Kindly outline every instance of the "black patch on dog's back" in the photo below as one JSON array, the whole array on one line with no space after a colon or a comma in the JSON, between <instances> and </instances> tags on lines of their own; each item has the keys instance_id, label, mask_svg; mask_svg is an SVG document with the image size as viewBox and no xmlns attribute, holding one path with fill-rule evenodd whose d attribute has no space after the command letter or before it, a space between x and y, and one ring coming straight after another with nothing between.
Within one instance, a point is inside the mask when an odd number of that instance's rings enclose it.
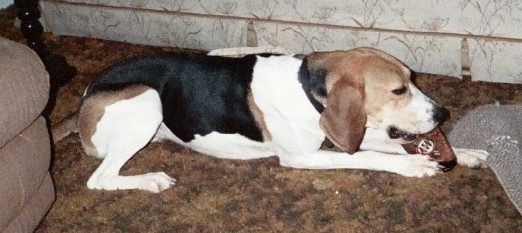
<instances>
[{"instance_id":1,"label":"black patch on dog's back","mask_svg":"<svg viewBox=\"0 0 522 233\"><path fill-rule=\"evenodd\" d=\"M256 56L252 55L241 58L227 58L202 55L174 54L165 54L136 59L113 66L88 88L87 96L100 91L118 90L136 84L143 84L154 88L160 95L163 107L164 122L171 131L182 140L186 142L194 139L196 134L203 136L212 132L231 134L238 133L252 140L262 141L262 134L256 123L247 103L247 97L252 79L253 70L256 60Z\"/></svg>"}]
</instances>

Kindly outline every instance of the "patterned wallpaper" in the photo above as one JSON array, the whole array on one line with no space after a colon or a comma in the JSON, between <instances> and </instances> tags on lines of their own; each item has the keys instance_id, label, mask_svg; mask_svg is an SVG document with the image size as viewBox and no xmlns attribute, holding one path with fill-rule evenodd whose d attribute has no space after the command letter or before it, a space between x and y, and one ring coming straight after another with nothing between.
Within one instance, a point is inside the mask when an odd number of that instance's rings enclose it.
<instances>
[{"instance_id":1,"label":"patterned wallpaper","mask_svg":"<svg viewBox=\"0 0 522 233\"><path fill-rule=\"evenodd\" d=\"M461 77L463 64L470 67L474 80L484 80L498 82L522 82L522 60L517 57L522 51L522 2L514 0L363 0L355 1L325 0L124 0L43 0L41 4L47 28L56 34L91 37L154 45L183 47L207 50L253 45L281 47L295 53L305 53L324 50L347 49L359 46L377 47L398 57L415 70ZM464 40L467 49L462 53Z\"/></svg>"}]
</instances>

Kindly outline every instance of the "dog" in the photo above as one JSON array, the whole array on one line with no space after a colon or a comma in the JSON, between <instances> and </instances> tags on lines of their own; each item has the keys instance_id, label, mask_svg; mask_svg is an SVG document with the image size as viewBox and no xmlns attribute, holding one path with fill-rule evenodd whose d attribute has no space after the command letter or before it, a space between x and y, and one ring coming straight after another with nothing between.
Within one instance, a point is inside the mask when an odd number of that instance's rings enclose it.
<instances>
[{"instance_id":1,"label":"dog","mask_svg":"<svg viewBox=\"0 0 522 233\"><path fill-rule=\"evenodd\" d=\"M316 52L304 56L288 55L254 54L236 58L189 54L164 54L132 59L113 66L87 87L78 111L54 128L52 133L55 142L73 132L78 132L85 153L103 160L87 181L87 188L108 190L127 189L139 189L157 193L175 185L175 179L162 172L130 176L120 176L120 169L133 155L152 141L171 140L194 150L217 158L246 160L277 156L282 166L306 169L364 169L393 172L408 177L433 176L441 170L439 164L424 155L407 154L401 146L411 135L429 132L446 119L449 112L423 94L411 81L412 71L395 57L380 50L362 47L344 51ZM485 151L454 148L459 164L470 167L484 167L488 155ZM320 149L324 141L331 141L339 150Z\"/></svg>"}]
</instances>

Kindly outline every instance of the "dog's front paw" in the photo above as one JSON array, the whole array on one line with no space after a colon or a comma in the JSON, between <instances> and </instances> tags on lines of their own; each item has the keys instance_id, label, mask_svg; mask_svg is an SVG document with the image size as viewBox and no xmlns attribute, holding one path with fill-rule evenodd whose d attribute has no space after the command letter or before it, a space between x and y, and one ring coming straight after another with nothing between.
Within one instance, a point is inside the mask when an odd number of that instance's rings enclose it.
<instances>
[{"instance_id":1,"label":"dog's front paw","mask_svg":"<svg viewBox=\"0 0 522 233\"><path fill-rule=\"evenodd\" d=\"M468 167L473 168L486 168L487 166L486 161L489 154L487 151L481 150L470 149L460 148L453 148L453 152L454 151L457 158L457 161L459 165Z\"/></svg>"},{"instance_id":2,"label":"dog's front paw","mask_svg":"<svg viewBox=\"0 0 522 233\"><path fill-rule=\"evenodd\" d=\"M404 163L399 166L395 172L404 176L411 177L419 177L432 176L436 174L440 171L440 166L437 161L433 161L429 156L423 155L417 155L403 155Z\"/></svg>"}]
</instances>

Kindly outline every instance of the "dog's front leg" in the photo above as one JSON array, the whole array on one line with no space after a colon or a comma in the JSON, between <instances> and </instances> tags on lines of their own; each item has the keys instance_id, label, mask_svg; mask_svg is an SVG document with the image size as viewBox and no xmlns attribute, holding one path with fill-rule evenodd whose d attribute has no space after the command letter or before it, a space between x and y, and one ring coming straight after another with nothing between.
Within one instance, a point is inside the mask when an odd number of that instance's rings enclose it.
<instances>
[{"instance_id":1,"label":"dog's front leg","mask_svg":"<svg viewBox=\"0 0 522 233\"><path fill-rule=\"evenodd\" d=\"M481 150L470 149L462 148L458 148L452 147L453 150L457 158L457 163L462 166L473 168L486 168L487 166L486 161L489 154L487 151Z\"/></svg>"},{"instance_id":2,"label":"dog's front leg","mask_svg":"<svg viewBox=\"0 0 522 233\"><path fill-rule=\"evenodd\" d=\"M390 139L385 132L369 128L367 128L365 133L364 138L360 147L363 150L370 150L383 152L387 153L398 154L407 154L403 147L399 144ZM468 149L462 148L458 148L452 147L453 150L457 158L457 161L459 165L472 168L483 168L487 167L486 160L488 156L488 152L483 150Z\"/></svg>"},{"instance_id":3,"label":"dog's front leg","mask_svg":"<svg viewBox=\"0 0 522 233\"><path fill-rule=\"evenodd\" d=\"M361 169L383 171L391 172L410 177L417 177L432 176L438 173L440 168L437 162L430 160L429 156L419 155L405 155L389 154L373 151L359 151L351 155L345 153L320 150L309 153L294 155L279 155L281 165L294 168L315 169Z\"/></svg>"},{"instance_id":4,"label":"dog's front leg","mask_svg":"<svg viewBox=\"0 0 522 233\"><path fill-rule=\"evenodd\" d=\"M389 154L409 154L403 149L402 145L391 139L389 137L386 132L370 128L366 128L363 140L360 146L360 150L377 151Z\"/></svg>"}]
</instances>

